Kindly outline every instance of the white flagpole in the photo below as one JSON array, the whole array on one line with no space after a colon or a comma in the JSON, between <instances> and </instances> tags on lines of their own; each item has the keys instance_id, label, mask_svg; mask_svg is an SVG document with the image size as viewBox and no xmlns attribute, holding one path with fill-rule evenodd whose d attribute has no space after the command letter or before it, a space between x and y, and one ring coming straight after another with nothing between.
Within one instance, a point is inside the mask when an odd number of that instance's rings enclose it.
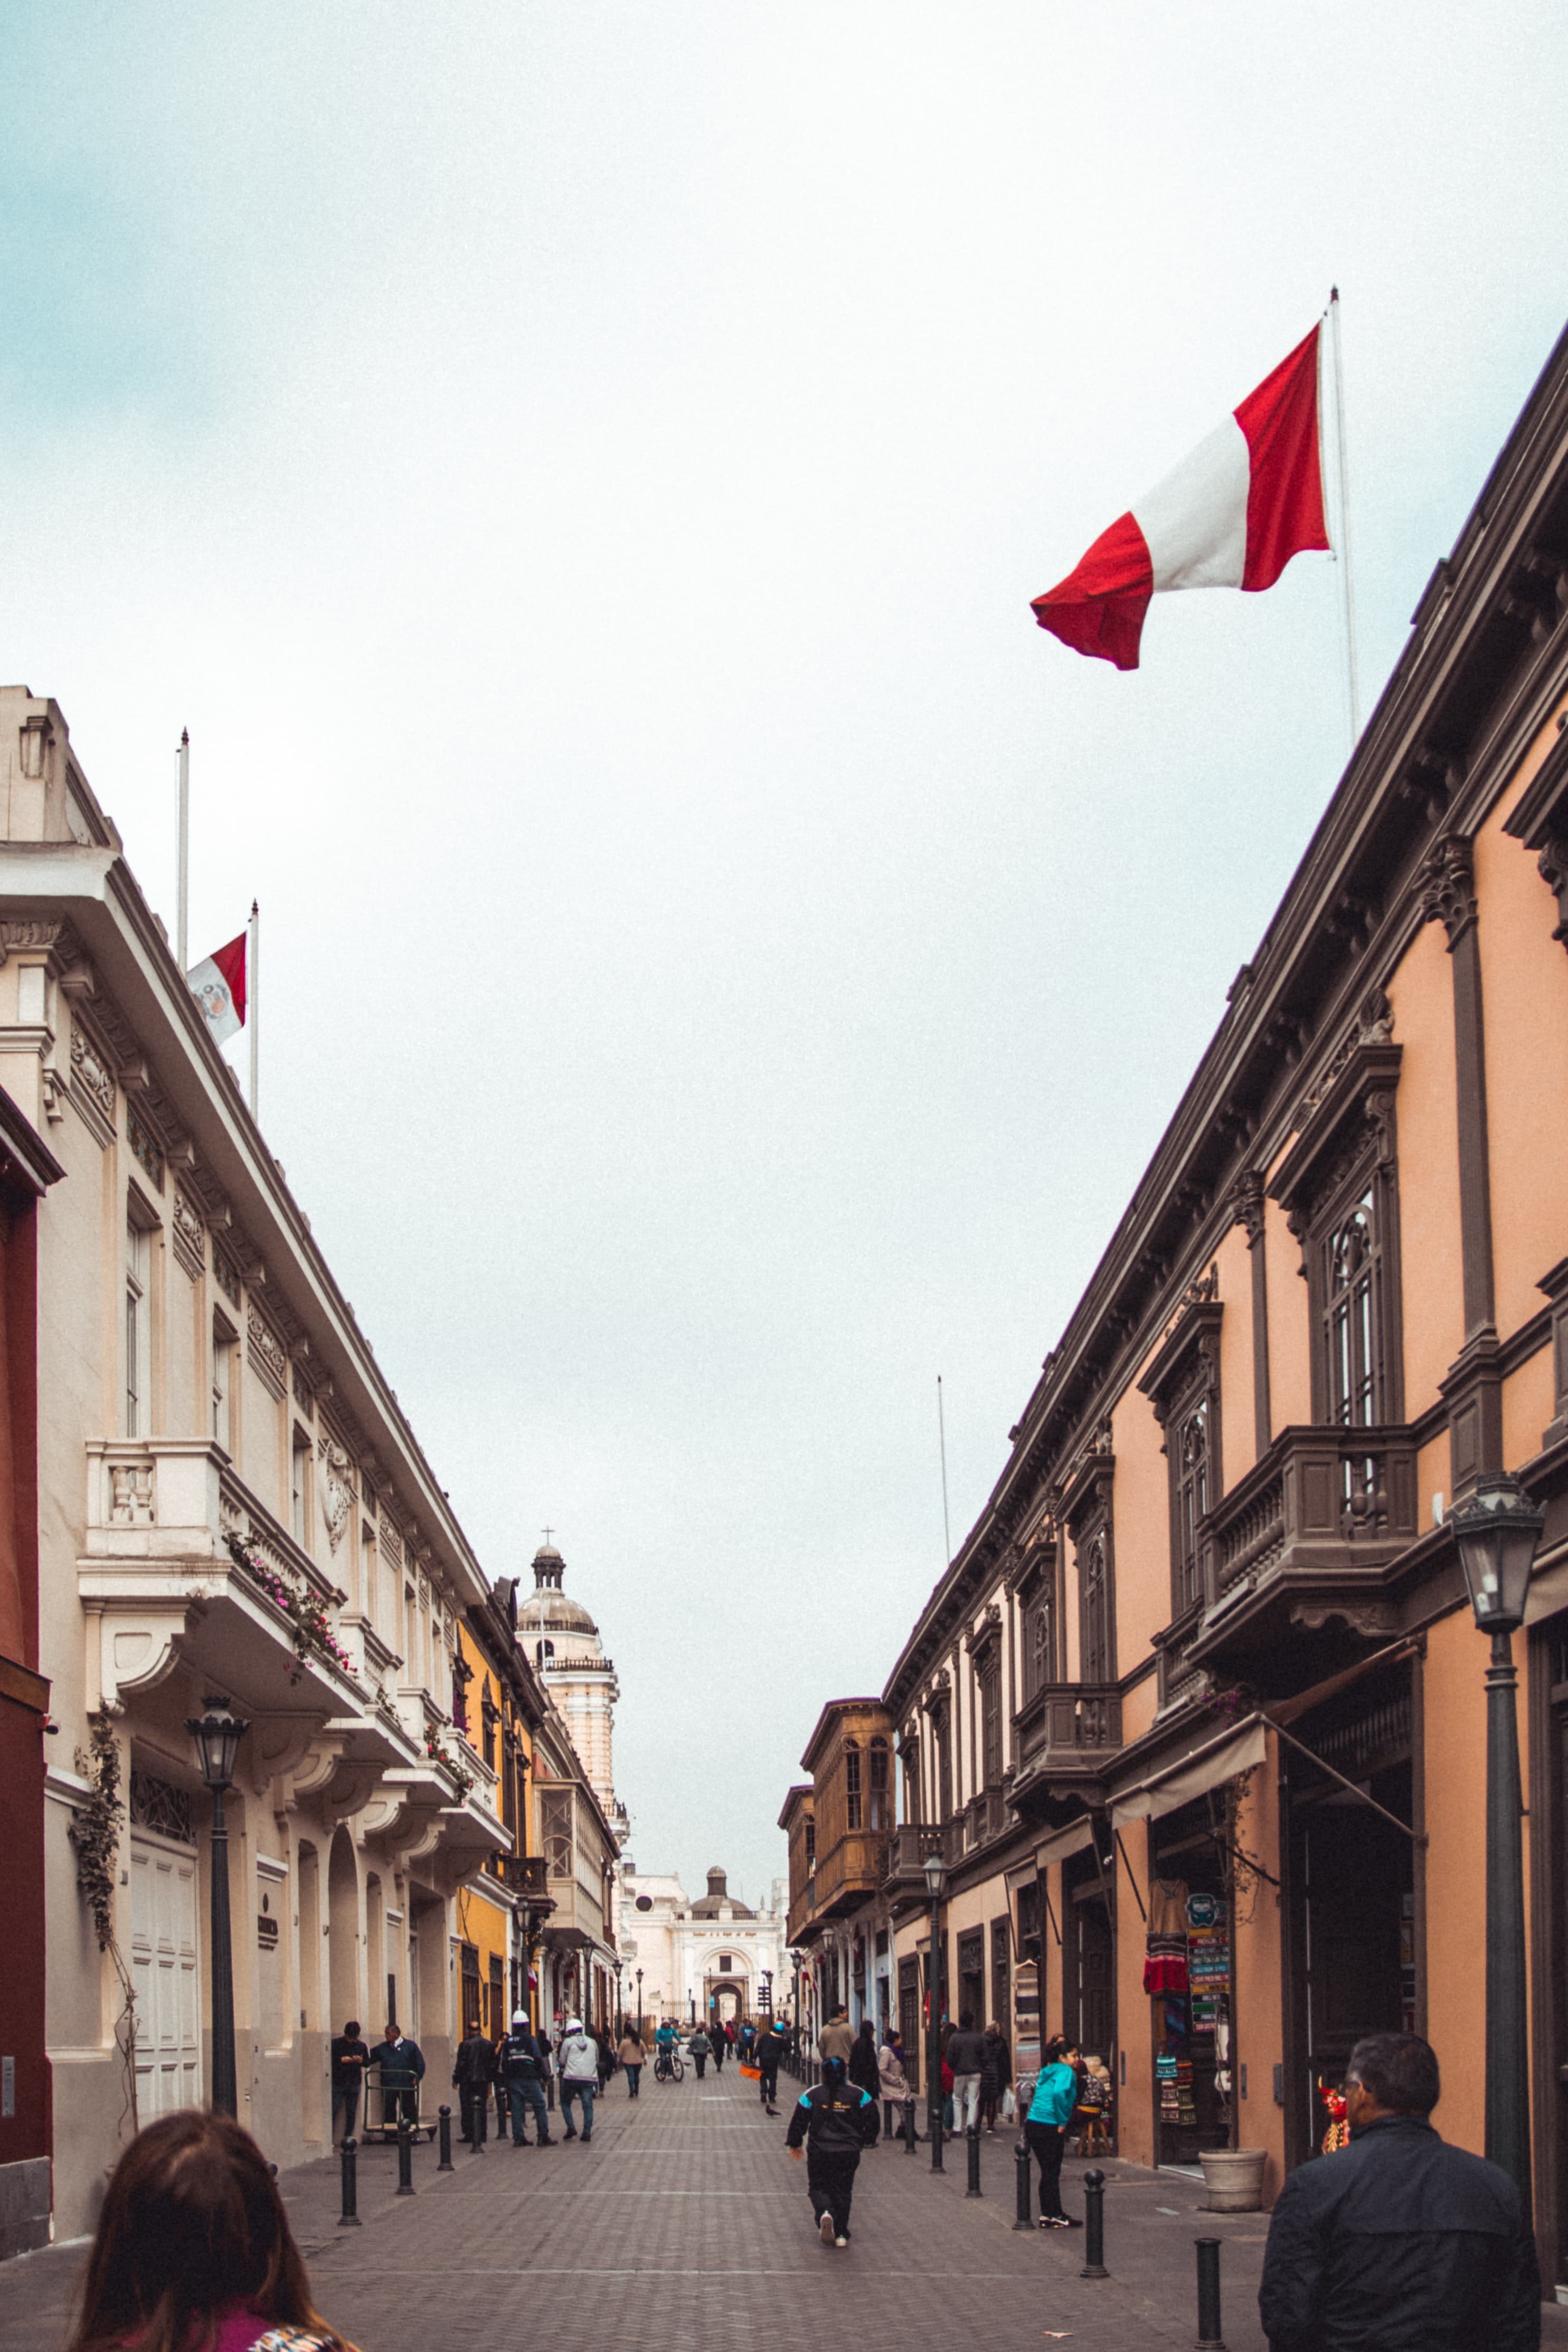
<instances>
[{"instance_id":1,"label":"white flagpole","mask_svg":"<svg viewBox=\"0 0 1568 2352\"><path fill-rule=\"evenodd\" d=\"M183 730L178 752L177 886L177 959L182 975L186 971L188 963L188 862L189 840L189 730Z\"/></svg>"},{"instance_id":2,"label":"white flagpole","mask_svg":"<svg viewBox=\"0 0 1568 2352\"><path fill-rule=\"evenodd\" d=\"M1331 288L1329 309L1333 366L1340 537L1338 554L1341 566L1345 649L1352 751L1362 731L1352 559L1349 488L1340 294L1337 286Z\"/></svg>"},{"instance_id":3,"label":"white flagpole","mask_svg":"<svg viewBox=\"0 0 1568 2352\"><path fill-rule=\"evenodd\" d=\"M945 1428L942 1381L940 1372L937 1377L937 1398L939 1412L939 1442L941 1459L944 1529L944 1570L952 1562L951 1533L949 1520L947 1468L945 1451Z\"/></svg>"},{"instance_id":4,"label":"white flagpole","mask_svg":"<svg viewBox=\"0 0 1568 2352\"><path fill-rule=\"evenodd\" d=\"M248 925L246 1019L249 1033L249 1107L253 1118L258 1118L259 944L259 922L258 901L253 900Z\"/></svg>"}]
</instances>

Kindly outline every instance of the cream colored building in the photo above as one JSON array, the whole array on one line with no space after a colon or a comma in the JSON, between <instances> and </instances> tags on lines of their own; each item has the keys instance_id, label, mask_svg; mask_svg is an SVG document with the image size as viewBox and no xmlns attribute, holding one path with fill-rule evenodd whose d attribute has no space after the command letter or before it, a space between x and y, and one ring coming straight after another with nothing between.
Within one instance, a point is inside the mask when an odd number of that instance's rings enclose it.
<instances>
[{"instance_id":1,"label":"cream colored building","mask_svg":"<svg viewBox=\"0 0 1568 2352\"><path fill-rule=\"evenodd\" d=\"M693 1902L675 1875L641 1875L628 1861L622 1869L620 1943L624 1967L623 1997L628 2015L636 2017L639 1996L644 2018L737 2021L769 2009L787 2011L792 1990L787 1949L783 1882L774 1882L766 1908L752 1909L730 1894L724 1870L710 1869L706 1894Z\"/></svg>"},{"instance_id":2,"label":"cream colored building","mask_svg":"<svg viewBox=\"0 0 1568 2352\"><path fill-rule=\"evenodd\" d=\"M584 1606L563 1591L565 1560L548 1540L533 1559L534 1591L518 1602L518 1639L566 1726L579 1760L617 1838L626 1834L626 1814L614 1789L614 1709L620 1692L612 1660L606 1658L596 1623Z\"/></svg>"},{"instance_id":3,"label":"cream colored building","mask_svg":"<svg viewBox=\"0 0 1568 2352\"><path fill-rule=\"evenodd\" d=\"M0 690L0 1079L66 1171L38 1210L40 1658L58 1726L47 1783L48 2000L57 2236L89 2228L105 2172L132 2120L204 2098L210 2085L209 1815L186 1720L220 1692L249 1720L227 1809L239 2113L279 2167L322 2149L329 2132L326 2040L352 2014L375 2040L390 2011L424 2045L434 2087L447 2079L455 1998L453 1893L509 1842L493 1805L494 1774L451 1724L456 1620L489 1589L386 1379L245 1104L73 752L58 707L15 687ZM110 1948L100 1951L72 1843L89 1834L106 1751L117 1769L124 1812L112 1819Z\"/></svg>"}]
</instances>

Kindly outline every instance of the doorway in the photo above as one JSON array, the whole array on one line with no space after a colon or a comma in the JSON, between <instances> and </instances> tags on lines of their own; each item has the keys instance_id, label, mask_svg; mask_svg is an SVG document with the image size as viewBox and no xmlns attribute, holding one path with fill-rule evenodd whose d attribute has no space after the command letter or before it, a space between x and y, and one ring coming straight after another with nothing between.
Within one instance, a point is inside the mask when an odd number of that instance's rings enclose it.
<instances>
[{"instance_id":1,"label":"doorway","mask_svg":"<svg viewBox=\"0 0 1568 2352\"><path fill-rule=\"evenodd\" d=\"M1063 2031L1069 2042L1110 2062L1115 2044L1114 1928L1108 1899L1109 1891L1092 1850L1072 1857L1064 1866Z\"/></svg>"}]
</instances>

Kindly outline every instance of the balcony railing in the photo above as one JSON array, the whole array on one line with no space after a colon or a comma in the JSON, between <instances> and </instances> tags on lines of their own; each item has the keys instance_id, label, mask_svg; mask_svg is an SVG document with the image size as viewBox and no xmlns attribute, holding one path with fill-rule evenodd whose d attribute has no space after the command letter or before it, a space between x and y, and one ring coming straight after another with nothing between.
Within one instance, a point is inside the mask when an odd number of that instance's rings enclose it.
<instances>
[{"instance_id":1,"label":"balcony railing","mask_svg":"<svg viewBox=\"0 0 1568 2352\"><path fill-rule=\"evenodd\" d=\"M1278 1582L1299 1585L1317 1580L1373 1576L1416 1537L1415 1443L1406 1427L1347 1429L1294 1426L1280 1433L1261 1460L1208 1517L1202 1530L1204 1581L1210 1620Z\"/></svg>"},{"instance_id":2,"label":"balcony railing","mask_svg":"<svg viewBox=\"0 0 1568 2352\"><path fill-rule=\"evenodd\" d=\"M932 1849L942 1851L947 1860L942 1829L934 1825L907 1824L894 1830L888 1843L888 1855L882 1890L892 1899L925 1896L924 1857Z\"/></svg>"},{"instance_id":3,"label":"balcony railing","mask_svg":"<svg viewBox=\"0 0 1568 2352\"><path fill-rule=\"evenodd\" d=\"M1032 1777L1045 1771L1083 1774L1100 1771L1122 1743L1121 1690L1114 1684L1060 1683L1044 1685L1020 1712L1017 1721L1023 1767Z\"/></svg>"},{"instance_id":4,"label":"balcony railing","mask_svg":"<svg viewBox=\"0 0 1568 2352\"><path fill-rule=\"evenodd\" d=\"M542 1902L549 1896L544 1857L541 1855L521 1856L511 1854L498 1857L498 1874L510 1893Z\"/></svg>"}]
</instances>

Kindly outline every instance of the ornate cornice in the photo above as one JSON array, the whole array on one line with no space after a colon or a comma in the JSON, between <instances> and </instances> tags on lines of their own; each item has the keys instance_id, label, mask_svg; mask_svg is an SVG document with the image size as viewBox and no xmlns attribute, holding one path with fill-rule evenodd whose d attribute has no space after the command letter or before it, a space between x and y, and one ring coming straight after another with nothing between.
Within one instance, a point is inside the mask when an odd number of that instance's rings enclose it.
<instances>
[{"instance_id":1,"label":"ornate cornice","mask_svg":"<svg viewBox=\"0 0 1568 2352\"><path fill-rule=\"evenodd\" d=\"M1423 920L1443 920L1451 953L1477 917L1472 844L1466 838L1450 833L1440 839L1421 866L1417 887Z\"/></svg>"}]
</instances>

